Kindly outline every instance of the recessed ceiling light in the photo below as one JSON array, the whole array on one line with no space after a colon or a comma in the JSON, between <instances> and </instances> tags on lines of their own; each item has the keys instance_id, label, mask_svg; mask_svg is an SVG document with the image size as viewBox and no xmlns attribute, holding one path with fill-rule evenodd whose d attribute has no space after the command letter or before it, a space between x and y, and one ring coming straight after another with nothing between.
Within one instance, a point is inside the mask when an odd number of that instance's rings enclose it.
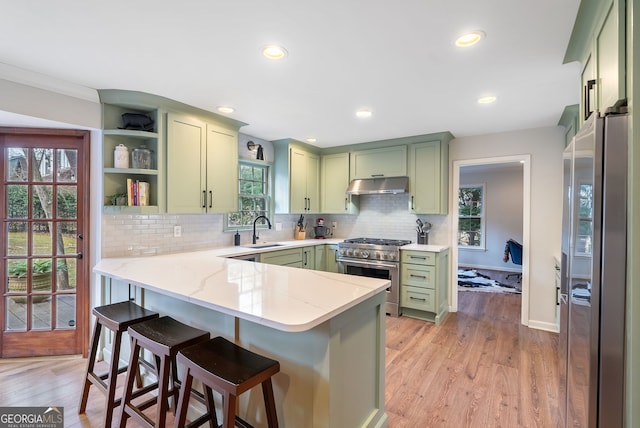
<instances>
[{"instance_id":1,"label":"recessed ceiling light","mask_svg":"<svg viewBox=\"0 0 640 428\"><path fill-rule=\"evenodd\" d=\"M280 46L274 45L270 45L262 47L262 54L267 58L273 60L278 60L284 58L287 54L286 49Z\"/></svg>"},{"instance_id":2,"label":"recessed ceiling light","mask_svg":"<svg viewBox=\"0 0 640 428\"><path fill-rule=\"evenodd\" d=\"M489 104L493 103L498 99L494 96L485 96L478 98L477 102L480 104Z\"/></svg>"},{"instance_id":3,"label":"recessed ceiling light","mask_svg":"<svg viewBox=\"0 0 640 428\"><path fill-rule=\"evenodd\" d=\"M234 108L227 106L220 106L216 109L221 113L232 113L234 112Z\"/></svg>"},{"instance_id":4,"label":"recessed ceiling light","mask_svg":"<svg viewBox=\"0 0 640 428\"><path fill-rule=\"evenodd\" d=\"M480 41L484 36L485 38L485 33L481 31L477 30L476 31L472 31L462 35L457 38L455 42L456 46L463 47L468 47L474 45Z\"/></svg>"},{"instance_id":5,"label":"recessed ceiling light","mask_svg":"<svg viewBox=\"0 0 640 428\"><path fill-rule=\"evenodd\" d=\"M309 137L305 139L307 140L306 141L310 143L314 143L318 140L314 137Z\"/></svg>"},{"instance_id":6,"label":"recessed ceiling light","mask_svg":"<svg viewBox=\"0 0 640 428\"><path fill-rule=\"evenodd\" d=\"M367 118L371 117L372 113L370 110L366 109L361 109L357 111L356 112L356 116L360 118Z\"/></svg>"}]
</instances>

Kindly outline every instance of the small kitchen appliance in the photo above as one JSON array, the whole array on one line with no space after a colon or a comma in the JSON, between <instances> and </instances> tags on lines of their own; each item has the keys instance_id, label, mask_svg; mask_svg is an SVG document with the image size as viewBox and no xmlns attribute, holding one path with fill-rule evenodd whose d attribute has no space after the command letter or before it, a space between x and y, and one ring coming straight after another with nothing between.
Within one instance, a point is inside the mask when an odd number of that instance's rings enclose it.
<instances>
[{"instance_id":1,"label":"small kitchen appliance","mask_svg":"<svg viewBox=\"0 0 640 428\"><path fill-rule=\"evenodd\" d=\"M318 223L315 227L314 225L314 231L315 239L324 239L330 236L331 234L331 229L328 227L324 226L324 219L322 218L318 218L316 222Z\"/></svg>"},{"instance_id":2,"label":"small kitchen appliance","mask_svg":"<svg viewBox=\"0 0 640 428\"><path fill-rule=\"evenodd\" d=\"M399 304L400 290L399 283L400 247L412 243L408 240L402 240L367 238L355 238L346 240L338 244L338 260L341 272L348 274L389 280L391 284L387 290L386 305L386 313L395 317L399 316Z\"/></svg>"}]
</instances>

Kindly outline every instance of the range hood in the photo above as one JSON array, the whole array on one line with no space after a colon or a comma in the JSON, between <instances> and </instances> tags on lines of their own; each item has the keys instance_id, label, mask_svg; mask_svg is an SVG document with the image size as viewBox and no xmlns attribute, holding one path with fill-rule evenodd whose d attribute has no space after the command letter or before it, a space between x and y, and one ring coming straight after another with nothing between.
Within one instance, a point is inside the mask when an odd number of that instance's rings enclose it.
<instances>
[{"instance_id":1,"label":"range hood","mask_svg":"<svg viewBox=\"0 0 640 428\"><path fill-rule=\"evenodd\" d=\"M403 176L401 177L389 177L365 179L355 179L351 181L346 191L347 194L352 195L379 194L391 194L406 193L408 190L408 177Z\"/></svg>"}]
</instances>

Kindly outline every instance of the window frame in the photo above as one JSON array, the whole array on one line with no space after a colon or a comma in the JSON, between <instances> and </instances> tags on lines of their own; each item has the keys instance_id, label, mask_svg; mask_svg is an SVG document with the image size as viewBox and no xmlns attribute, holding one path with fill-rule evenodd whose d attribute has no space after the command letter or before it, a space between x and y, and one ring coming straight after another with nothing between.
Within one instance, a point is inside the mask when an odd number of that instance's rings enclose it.
<instances>
[{"instance_id":1,"label":"window frame","mask_svg":"<svg viewBox=\"0 0 640 428\"><path fill-rule=\"evenodd\" d=\"M460 191L463 189L472 189L479 188L481 193L480 199L481 203L481 210L479 215L467 216L460 215L460 202L458 202L458 211L457 213L458 219L457 244L459 249L472 250L478 251L479 250L485 251L486 249L486 186L485 182L480 184L469 184L459 185L458 200L460 200ZM480 222L480 230L479 228L480 236L479 245L473 246L467 245L460 242L460 234L461 232L460 227L462 223L461 220L472 218L479 218Z\"/></svg>"},{"instance_id":2,"label":"window frame","mask_svg":"<svg viewBox=\"0 0 640 428\"><path fill-rule=\"evenodd\" d=\"M229 224L231 215L236 214L241 212L240 208L241 200L244 195L240 193L240 184L242 180L241 170L243 166L259 167L264 169L264 180L263 182L266 187L266 191L264 194L266 209L265 214L269 219L273 219L274 211L273 182L273 164L268 162L245 159L238 159L238 180L236 185L238 194L238 211L225 213L223 221L223 231L227 232L246 231L253 230L253 224L237 226ZM269 228L266 224L259 223L255 225L257 230Z\"/></svg>"}]
</instances>

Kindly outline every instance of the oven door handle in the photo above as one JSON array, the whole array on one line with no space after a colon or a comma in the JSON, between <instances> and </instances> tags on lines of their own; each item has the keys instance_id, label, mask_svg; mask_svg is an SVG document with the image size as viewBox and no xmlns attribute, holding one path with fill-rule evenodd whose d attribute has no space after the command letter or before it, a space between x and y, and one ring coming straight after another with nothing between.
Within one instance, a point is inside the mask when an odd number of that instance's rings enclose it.
<instances>
[{"instance_id":1,"label":"oven door handle","mask_svg":"<svg viewBox=\"0 0 640 428\"><path fill-rule=\"evenodd\" d=\"M382 267L392 269L397 269L399 265L393 264L382 263L376 262L364 262L356 261L349 259L338 258L339 263L361 267Z\"/></svg>"}]
</instances>

